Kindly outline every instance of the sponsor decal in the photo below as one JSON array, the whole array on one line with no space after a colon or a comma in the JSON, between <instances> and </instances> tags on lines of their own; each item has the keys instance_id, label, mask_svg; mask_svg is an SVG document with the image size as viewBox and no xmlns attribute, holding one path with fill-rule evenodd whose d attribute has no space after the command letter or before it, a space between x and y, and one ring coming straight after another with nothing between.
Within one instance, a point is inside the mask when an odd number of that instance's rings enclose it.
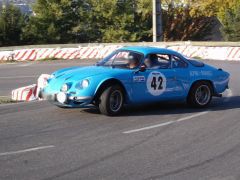
<instances>
[{"instance_id":1,"label":"sponsor decal","mask_svg":"<svg viewBox=\"0 0 240 180\"><path fill-rule=\"evenodd\" d=\"M210 71L200 70L202 71L190 71L190 76L212 76L212 72Z\"/></svg>"},{"instance_id":2,"label":"sponsor decal","mask_svg":"<svg viewBox=\"0 0 240 180\"><path fill-rule=\"evenodd\" d=\"M162 94L166 89L166 77L161 72L153 71L155 72L151 72L148 77L147 82L147 88L149 93L154 96L158 96Z\"/></svg>"},{"instance_id":3,"label":"sponsor decal","mask_svg":"<svg viewBox=\"0 0 240 180\"><path fill-rule=\"evenodd\" d=\"M133 79L134 82L145 82L145 77L143 76L134 76Z\"/></svg>"}]
</instances>

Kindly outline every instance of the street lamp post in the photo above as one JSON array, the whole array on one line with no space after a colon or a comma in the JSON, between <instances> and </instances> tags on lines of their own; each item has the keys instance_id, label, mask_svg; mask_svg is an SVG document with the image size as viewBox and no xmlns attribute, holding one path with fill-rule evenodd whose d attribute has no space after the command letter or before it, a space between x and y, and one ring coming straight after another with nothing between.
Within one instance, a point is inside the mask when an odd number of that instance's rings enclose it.
<instances>
[{"instance_id":1,"label":"street lamp post","mask_svg":"<svg viewBox=\"0 0 240 180\"><path fill-rule=\"evenodd\" d=\"M153 21L153 42L157 42L162 41L163 38L162 37L163 34L162 29L162 13L161 4L161 0L153 0L153 13L152 17Z\"/></svg>"}]
</instances>

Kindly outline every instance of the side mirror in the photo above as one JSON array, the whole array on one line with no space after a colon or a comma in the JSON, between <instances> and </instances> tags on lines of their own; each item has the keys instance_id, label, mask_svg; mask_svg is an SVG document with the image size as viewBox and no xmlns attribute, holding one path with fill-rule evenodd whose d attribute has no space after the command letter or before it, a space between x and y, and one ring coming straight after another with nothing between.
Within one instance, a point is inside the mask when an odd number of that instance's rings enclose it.
<instances>
[{"instance_id":1,"label":"side mirror","mask_svg":"<svg viewBox=\"0 0 240 180\"><path fill-rule=\"evenodd\" d=\"M140 72L145 72L146 70L146 66L145 65L141 65L139 69Z\"/></svg>"}]
</instances>

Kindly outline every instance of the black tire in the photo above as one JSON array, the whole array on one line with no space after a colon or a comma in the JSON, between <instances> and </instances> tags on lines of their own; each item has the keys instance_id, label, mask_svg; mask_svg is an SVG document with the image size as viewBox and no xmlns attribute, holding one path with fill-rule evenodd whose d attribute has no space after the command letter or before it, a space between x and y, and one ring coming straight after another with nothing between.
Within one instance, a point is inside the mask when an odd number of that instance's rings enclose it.
<instances>
[{"instance_id":1,"label":"black tire","mask_svg":"<svg viewBox=\"0 0 240 180\"><path fill-rule=\"evenodd\" d=\"M99 109L102 114L109 116L114 116L120 113L123 107L124 101L124 93L122 87L118 85L112 85L104 90L99 99ZM114 98L117 98L116 101L115 103Z\"/></svg>"},{"instance_id":2,"label":"black tire","mask_svg":"<svg viewBox=\"0 0 240 180\"><path fill-rule=\"evenodd\" d=\"M212 85L208 82L204 81L200 81L193 84L193 86L191 88L187 98L187 102L190 106L195 107L202 108L208 106L212 99L213 91ZM201 93L201 97L200 95Z\"/></svg>"}]
</instances>

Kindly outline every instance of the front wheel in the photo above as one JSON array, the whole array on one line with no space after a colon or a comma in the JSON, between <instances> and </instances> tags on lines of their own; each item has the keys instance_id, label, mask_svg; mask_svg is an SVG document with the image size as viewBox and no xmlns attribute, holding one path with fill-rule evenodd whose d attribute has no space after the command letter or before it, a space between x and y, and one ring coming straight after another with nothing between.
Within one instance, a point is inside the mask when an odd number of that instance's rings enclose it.
<instances>
[{"instance_id":1,"label":"front wheel","mask_svg":"<svg viewBox=\"0 0 240 180\"><path fill-rule=\"evenodd\" d=\"M99 101L100 99L99 105L99 109L101 113L109 116L113 116L118 114L121 112L124 102L124 96L123 89L118 85L114 85L109 87L101 94Z\"/></svg>"},{"instance_id":2,"label":"front wheel","mask_svg":"<svg viewBox=\"0 0 240 180\"><path fill-rule=\"evenodd\" d=\"M205 107L211 102L212 98L212 87L210 83L202 81L200 81L193 85L189 93L187 101L191 106L198 107Z\"/></svg>"}]
</instances>

